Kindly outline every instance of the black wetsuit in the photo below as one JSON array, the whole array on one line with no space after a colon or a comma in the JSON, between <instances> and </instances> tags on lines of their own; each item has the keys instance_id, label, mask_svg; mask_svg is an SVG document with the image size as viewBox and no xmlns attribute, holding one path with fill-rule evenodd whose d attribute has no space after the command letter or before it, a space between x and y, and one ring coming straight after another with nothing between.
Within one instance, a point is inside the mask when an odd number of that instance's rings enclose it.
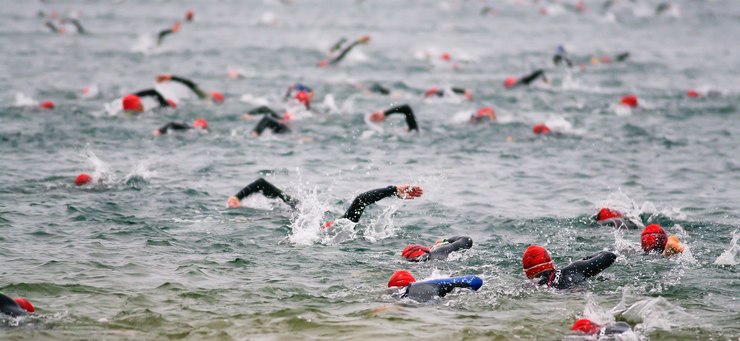
<instances>
[{"instance_id":1,"label":"black wetsuit","mask_svg":"<svg viewBox=\"0 0 740 341\"><path fill-rule=\"evenodd\" d=\"M605 328L602 331L604 335L609 335L620 334L628 331L632 331L630 325L624 322L620 321L619 322L615 322L614 324L609 325Z\"/></svg>"},{"instance_id":2,"label":"black wetsuit","mask_svg":"<svg viewBox=\"0 0 740 341\"><path fill-rule=\"evenodd\" d=\"M157 46L160 46L165 36L175 32L175 31L170 28L171 29L168 29L161 31L158 33Z\"/></svg>"},{"instance_id":3,"label":"black wetsuit","mask_svg":"<svg viewBox=\"0 0 740 341\"><path fill-rule=\"evenodd\" d=\"M167 131L174 130L188 130L193 128L189 125L184 123L176 122L170 122L162 127L158 129L158 130L160 134L165 134L169 132Z\"/></svg>"},{"instance_id":4,"label":"black wetsuit","mask_svg":"<svg viewBox=\"0 0 740 341\"><path fill-rule=\"evenodd\" d=\"M206 99L209 97L207 93L200 89L198 85L188 79L176 76L173 76L169 79L172 81L178 82L184 85L190 89L192 91L201 99Z\"/></svg>"},{"instance_id":5,"label":"black wetsuit","mask_svg":"<svg viewBox=\"0 0 740 341\"><path fill-rule=\"evenodd\" d=\"M388 95L391 93L389 89L384 87L381 85L377 83L373 83L369 89L370 92L377 93L383 95Z\"/></svg>"},{"instance_id":6,"label":"black wetsuit","mask_svg":"<svg viewBox=\"0 0 740 341\"><path fill-rule=\"evenodd\" d=\"M437 245L433 246L428 254L428 260L445 260L450 253L457 251L471 248L473 244L472 238L465 236L452 236L454 237L447 238L443 240L444 244Z\"/></svg>"},{"instance_id":7,"label":"black wetsuit","mask_svg":"<svg viewBox=\"0 0 740 341\"><path fill-rule=\"evenodd\" d=\"M157 90L153 89L147 89L140 91L133 94L139 97L154 97L157 101L160 107L169 107L170 105L169 103Z\"/></svg>"},{"instance_id":8,"label":"black wetsuit","mask_svg":"<svg viewBox=\"0 0 740 341\"><path fill-rule=\"evenodd\" d=\"M542 80L547 80L544 70L540 69L535 71L530 74L519 79L517 81L514 85L528 85L530 84L537 79L541 77L544 79Z\"/></svg>"},{"instance_id":9,"label":"black wetsuit","mask_svg":"<svg viewBox=\"0 0 740 341\"><path fill-rule=\"evenodd\" d=\"M356 46L362 43L360 40L356 40L351 44L346 47L336 56L328 61L328 64L333 65L337 64L338 63L343 59L344 59L349 52Z\"/></svg>"},{"instance_id":10,"label":"black wetsuit","mask_svg":"<svg viewBox=\"0 0 740 341\"><path fill-rule=\"evenodd\" d=\"M348 209L341 218L345 218L355 223L359 221L366 207L378 201L396 194L397 190L396 186L388 186L388 187L376 189L362 193L355 198ZM235 196L240 200L256 192L260 192L265 196L269 198L279 198L294 209L299 201L291 197L286 194L281 190L264 179L260 178L251 183L238 192Z\"/></svg>"},{"instance_id":11,"label":"black wetsuit","mask_svg":"<svg viewBox=\"0 0 740 341\"><path fill-rule=\"evenodd\" d=\"M553 57L553 62L556 66L561 65L565 65L569 67L572 67L573 65L572 61L568 58L567 53L563 51L558 51Z\"/></svg>"},{"instance_id":12,"label":"black wetsuit","mask_svg":"<svg viewBox=\"0 0 740 341\"><path fill-rule=\"evenodd\" d=\"M8 315L12 317L23 316L28 314L26 310L25 310L16 302L11 298L3 294L0 294L0 314Z\"/></svg>"},{"instance_id":13,"label":"black wetsuit","mask_svg":"<svg viewBox=\"0 0 740 341\"><path fill-rule=\"evenodd\" d=\"M629 58L630 54L629 52L624 52L619 54L615 57L616 61L621 62L623 62Z\"/></svg>"},{"instance_id":14,"label":"black wetsuit","mask_svg":"<svg viewBox=\"0 0 740 341\"><path fill-rule=\"evenodd\" d=\"M257 124L253 131L257 136L261 135L265 129L270 129L273 133L277 134L281 134L290 133L291 130L286 124L282 123L276 118L271 115L265 115Z\"/></svg>"},{"instance_id":15,"label":"black wetsuit","mask_svg":"<svg viewBox=\"0 0 740 341\"><path fill-rule=\"evenodd\" d=\"M59 31L57 27L50 21L46 21L46 26L54 33L59 33Z\"/></svg>"},{"instance_id":16,"label":"black wetsuit","mask_svg":"<svg viewBox=\"0 0 740 341\"><path fill-rule=\"evenodd\" d=\"M631 219L624 217L615 217L613 218L598 220L597 221L598 224L604 226L611 226L616 228L637 229L641 227L639 225Z\"/></svg>"},{"instance_id":17,"label":"black wetsuit","mask_svg":"<svg viewBox=\"0 0 740 341\"><path fill-rule=\"evenodd\" d=\"M466 89L458 87L452 87L450 90L454 93L458 95L464 96L466 92ZM432 96L443 97L445 93L444 89L438 89L434 92L430 93L428 93L428 96Z\"/></svg>"},{"instance_id":18,"label":"black wetsuit","mask_svg":"<svg viewBox=\"0 0 740 341\"><path fill-rule=\"evenodd\" d=\"M270 108L266 106L259 106L259 107L252 109L246 113L252 116L261 115L265 115L270 116L276 119L280 119L281 118L275 111Z\"/></svg>"},{"instance_id":19,"label":"black wetsuit","mask_svg":"<svg viewBox=\"0 0 740 341\"><path fill-rule=\"evenodd\" d=\"M70 21L76 28L78 34L85 34L86 32L82 25L80 23L77 19L67 18L66 20Z\"/></svg>"},{"instance_id":20,"label":"black wetsuit","mask_svg":"<svg viewBox=\"0 0 740 341\"><path fill-rule=\"evenodd\" d=\"M330 49L330 53L333 53L337 51L346 43L347 39L343 37L333 45L332 46Z\"/></svg>"},{"instance_id":21,"label":"black wetsuit","mask_svg":"<svg viewBox=\"0 0 740 341\"><path fill-rule=\"evenodd\" d=\"M413 111L408 105L404 104L405 105L400 105L389 109L384 112L385 116L396 114L403 114L405 117L409 132L416 130L417 131L419 130Z\"/></svg>"},{"instance_id":22,"label":"black wetsuit","mask_svg":"<svg viewBox=\"0 0 740 341\"><path fill-rule=\"evenodd\" d=\"M574 262L560 270L552 270L541 273L538 277L538 284L559 289L566 289L571 288L583 282L588 278L596 275L613 264L617 256L612 252L602 251Z\"/></svg>"}]
</instances>

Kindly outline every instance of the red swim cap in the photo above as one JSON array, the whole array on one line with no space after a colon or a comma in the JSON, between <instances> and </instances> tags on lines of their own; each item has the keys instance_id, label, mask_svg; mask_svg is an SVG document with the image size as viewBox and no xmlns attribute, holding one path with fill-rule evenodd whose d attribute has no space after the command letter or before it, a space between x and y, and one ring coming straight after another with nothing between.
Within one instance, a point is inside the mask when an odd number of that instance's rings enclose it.
<instances>
[{"instance_id":1,"label":"red swim cap","mask_svg":"<svg viewBox=\"0 0 740 341\"><path fill-rule=\"evenodd\" d=\"M330 228L334 225L334 221L328 221L323 224L322 229L326 230L326 229Z\"/></svg>"},{"instance_id":2,"label":"red swim cap","mask_svg":"<svg viewBox=\"0 0 740 341\"><path fill-rule=\"evenodd\" d=\"M206 120L204 119L196 119L193 124L194 127L202 129L206 129L208 128L208 124Z\"/></svg>"},{"instance_id":3,"label":"red swim cap","mask_svg":"<svg viewBox=\"0 0 740 341\"><path fill-rule=\"evenodd\" d=\"M220 103L224 102L224 95L220 92L216 91L212 91L214 92L211 92L211 97L215 102Z\"/></svg>"},{"instance_id":4,"label":"red swim cap","mask_svg":"<svg viewBox=\"0 0 740 341\"><path fill-rule=\"evenodd\" d=\"M45 101L40 104L41 109L42 108L47 109L54 109L55 107L55 105L53 101Z\"/></svg>"},{"instance_id":5,"label":"red swim cap","mask_svg":"<svg viewBox=\"0 0 740 341\"><path fill-rule=\"evenodd\" d=\"M390 278L388 283L388 287L405 287L414 282L415 282L415 279L411 273L405 270L399 270L394 273Z\"/></svg>"},{"instance_id":6,"label":"red swim cap","mask_svg":"<svg viewBox=\"0 0 740 341\"><path fill-rule=\"evenodd\" d=\"M425 97L429 97L437 95L439 93L439 89L435 87L433 87L429 89L425 92Z\"/></svg>"},{"instance_id":7,"label":"red swim cap","mask_svg":"<svg viewBox=\"0 0 740 341\"><path fill-rule=\"evenodd\" d=\"M304 105L308 107L310 104L311 97L309 95L306 91L302 90L300 91L299 91L295 94L295 98L300 102L304 104Z\"/></svg>"},{"instance_id":8,"label":"red swim cap","mask_svg":"<svg viewBox=\"0 0 740 341\"><path fill-rule=\"evenodd\" d=\"M177 103L170 99L165 100L168 102L169 106L173 108L177 108Z\"/></svg>"},{"instance_id":9,"label":"red swim cap","mask_svg":"<svg viewBox=\"0 0 740 341\"><path fill-rule=\"evenodd\" d=\"M92 177L88 174L84 173L82 173L78 175L75 180L75 184L78 186L81 186L88 183L92 181Z\"/></svg>"},{"instance_id":10,"label":"red swim cap","mask_svg":"<svg viewBox=\"0 0 740 341\"><path fill-rule=\"evenodd\" d=\"M409 244L402 252L402 257L410 261L419 261L421 256L428 254L431 251L428 247L417 244Z\"/></svg>"},{"instance_id":11,"label":"red swim cap","mask_svg":"<svg viewBox=\"0 0 740 341\"><path fill-rule=\"evenodd\" d=\"M688 90L687 92L687 96L691 98L695 98L700 97L700 95L697 91L693 90Z\"/></svg>"},{"instance_id":12,"label":"red swim cap","mask_svg":"<svg viewBox=\"0 0 740 341\"><path fill-rule=\"evenodd\" d=\"M192 21L194 16L194 14L193 10L189 10L186 12L185 19L187 21Z\"/></svg>"},{"instance_id":13,"label":"red swim cap","mask_svg":"<svg viewBox=\"0 0 740 341\"><path fill-rule=\"evenodd\" d=\"M527 277L531 279L540 273L547 270L554 270L553 262L549 254L545 248L535 245L531 245L524 252L522 260L524 271Z\"/></svg>"},{"instance_id":14,"label":"red swim cap","mask_svg":"<svg viewBox=\"0 0 740 341\"><path fill-rule=\"evenodd\" d=\"M484 108L480 108L475 115L475 117L480 117L487 116L493 119L494 120L496 120L496 116L495 113L491 107L482 107Z\"/></svg>"},{"instance_id":15,"label":"red swim cap","mask_svg":"<svg viewBox=\"0 0 740 341\"><path fill-rule=\"evenodd\" d=\"M598 221L606 220L606 219L623 217L623 214L617 211L612 210L608 208L601 208L597 214L596 219Z\"/></svg>"},{"instance_id":16,"label":"red swim cap","mask_svg":"<svg viewBox=\"0 0 740 341\"><path fill-rule=\"evenodd\" d=\"M36 311L35 310L32 304L27 300L21 297L17 297L13 299L19 306L25 310L30 313L34 313Z\"/></svg>"},{"instance_id":17,"label":"red swim cap","mask_svg":"<svg viewBox=\"0 0 740 341\"><path fill-rule=\"evenodd\" d=\"M538 134L536 135L543 134L547 134L551 132L551 130L546 125L542 123L539 123L534 125L533 130L534 134Z\"/></svg>"},{"instance_id":18,"label":"red swim cap","mask_svg":"<svg viewBox=\"0 0 740 341\"><path fill-rule=\"evenodd\" d=\"M446 52L442 53L440 57L442 60L449 61L451 58L450 54Z\"/></svg>"},{"instance_id":19,"label":"red swim cap","mask_svg":"<svg viewBox=\"0 0 740 341\"><path fill-rule=\"evenodd\" d=\"M574 331L578 331L589 334L595 334L600 330L600 326L588 319L584 318L582 319L576 320L570 329Z\"/></svg>"},{"instance_id":20,"label":"red swim cap","mask_svg":"<svg viewBox=\"0 0 740 341\"><path fill-rule=\"evenodd\" d=\"M657 224L652 224L645 227L641 234L641 246L644 251L648 252L653 251L657 251L662 252L665 248L667 241L667 235L665 231Z\"/></svg>"},{"instance_id":21,"label":"red swim cap","mask_svg":"<svg viewBox=\"0 0 740 341\"><path fill-rule=\"evenodd\" d=\"M638 100L636 96L634 95L629 95L622 97L620 101L620 104L631 107L637 107L638 105Z\"/></svg>"},{"instance_id":22,"label":"red swim cap","mask_svg":"<svg viewBox=\"0 0 740 341\"><path fill-rule=\"evenodd\" d=\"M602 57L602 62L605 63L610 63L611 61L610 57L606 56Z\"/></svg>"},{"instance_id":23,"label":"red swim cap","mask_svg":"<svg viewBox=\"0 0 740 341\"><path fill-rule=\"evenodd\" d=\"M138 96L131 94L124 96L122 101L123 109L125 110L138 112L143 111L143 106L141 102L141 100Z\"/></svg>"},{"instance_id":24,"label":"red swim cap","mask_svg":"<svg viewBox=\"0 0 740 341\"><path fill-rule=\"evenodd\" d=\"M507 88L511 88L515 85L517 81L516 78L512 77L507 77L504 82L504 86Z\"/></svg>"}]
</instances>

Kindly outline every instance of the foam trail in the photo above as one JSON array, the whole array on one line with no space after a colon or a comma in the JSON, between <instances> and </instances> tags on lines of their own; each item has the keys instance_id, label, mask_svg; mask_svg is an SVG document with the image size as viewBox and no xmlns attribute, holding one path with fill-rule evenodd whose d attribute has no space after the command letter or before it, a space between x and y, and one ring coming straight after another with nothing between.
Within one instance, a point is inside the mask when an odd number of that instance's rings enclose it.
<instances>
[{"instance_id":1,"label":"foam trail","mask_svg":"<svg viewBox=\"0 0 740 341\"><path fill-rule=\"evenodd\" d=\"M732 232L732 239L729 248L722 253L714 262L714 264L719 265L733 265L731 266L737 265L737 255L740 250L737 244L740 237L739 229Z\"/></svg>"},{"instance_id":2,"label":"foam trail","mask_svg":"<svg viewBox=\"0 0 740 341\"><path fill-rule=\"evenodd\" d=\"M97 157L97 155L91 150L87 149L84 153L84 156L87 160L89 164L94 168L92 176L94 183L111 184L115 182L116 180L115 176L111 170L109 165Z\"/></svg>"},{"instance_id":3,"label":"foam trail","mask_svg":"<svg viewBox=\"0 0 740 341\"><path fill-rule=\"evenodd\" d=\"M378 241L395 235L396 229L392 216L397 210L399 206L393 205L384 210L383 213L369 224L363 235L365 239L373 243Z\"/></svg>"},{"instance_id":4,"label":"foam trail","mask_svg":"<svg viewBox=\"0 0 740 341\"><path fill-rule=\"evenodd\" d=\"M691 320L695 320L695 317L688 314L680 307L672 304L662 297L637 301L633 304L622 313L622 317L629 321L636 322L640 322L635 326L635 330L640 331L645 334L658 330L670 330L675 327L681 327L685 328ZM684 321L677 321L679 319Z\"/></svg>"},{"instance_id":5,"label":"foam trail","mask_svg":"<svg viewBox=\"0 0 740 341\"><path fill-rule=\"evenodd\" d=\"M298 206L298 212L293 220L291 224L292 233L289 237L290 242L301 245L310 245L320 240L321 228L323 223L324 213L326 209L319 199L316 186L301 197L300 203Z\"/></svg>"},{"instance_id":6,"label":"foam trail","mask_svg":"<svg viewBox=\"0 0 740 341\"><path fill-rule=\"evenodd\" d=\"M19 92L17 92L15 98L15 105L20 107L31 106L37 106L39 105L38 101L37 101L31 97Z\"/></svg>"}]
</instances>

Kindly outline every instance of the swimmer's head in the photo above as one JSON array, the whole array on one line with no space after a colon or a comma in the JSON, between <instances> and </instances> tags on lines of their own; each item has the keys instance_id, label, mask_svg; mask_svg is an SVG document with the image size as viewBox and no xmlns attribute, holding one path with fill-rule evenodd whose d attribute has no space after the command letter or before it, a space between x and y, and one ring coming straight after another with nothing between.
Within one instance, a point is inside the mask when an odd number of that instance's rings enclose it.
<instances>
[{"instance_id":1,"label":"swimmer's head","mask_svg":"<svg viewBox=\"0 0 740 341\"><path fill-rule=\"evenodd\" d=\"M440 55L440 58L445 61L450 61L451 59L451 55L449 53L445 52Z\"/></svg>"},{"instance_id":2,"label":"swimmer's head","mask_svg":"<svg viewBox=\"0 0 740 341\"><path fill-rule=\"evenodd\" d=\"M478 110L474 116L475 118L488 117L495 121L496 117L495 113L491 107L483 107Z\"/></svg>"},{"instance_id":3,"label":"swimmer's head","mask_svg":"<svg viewBox=\"0 0 740 341\"><path fill-rule=\"evenodd\" d=\"M426 260L430 251L428 247L416 244L411 244L406 246L402 252L402 257L409 261L416 262Z\"/></svg>"},{"instance_id":4,"label":"swimmer's head","mask_svg":"<svg viewBox=\"0 0 740 341\"><path fill-rule=\"evenodd\" d=\"M53 101L45 101L40 104L41 109L42 108L47 109L54 109L55 107L55 105Z\"/></svg>"},{"instance_id":5,"label":"swimmer's head","mask_svg":"<svg viewBox=\"0 0 740 341\"><path fill-rule=\"evenodd\" d=\"M304 91L306 90L300 90L302 91L298 91L295 95L295 98L305 106L308 108L310 105L311 97L308 92Z\"/></svg>"},{"instance_id":6,"label":"swimmer's head","mask_svg":"<svg viewBox=\"0 0 740 341\"><path fill-rule=\"evenodd\" d=\"M170 107L174 109L178 107L177 106L176 102L175 102L171 99L166 99L167 102Z\"/></svg>"},{"instance_id":7,"label":"swimmer's head","mask_svg":"<svg viewBox=\"0 0 740 341\"><path fill-rule=\"evenodd\" d=\"M433 87L429 89L425 92L425 97L427 97L436 96L440 94L440 90L438 88L434 87Z\"/></svg>"},{"instance_id":8,"label":"swimmer's head","mask_svg":"<svg viewBox=\"0 0 740 341\"><path fill-rule=\"evenodd\" d=\"M575 331L579 331L583 333L590 334L598 333L601 327L597 324L590 320L585 318L575 321L571 328L571 330Z\"/></svg>"},{"instance_id":9,"label":"swimmer's head","mask_svg":"<svg viewBox=\"0 0 740 341\"><path fill-rule=\"evenodd\" d=\"M33 306L29 301L21 297L17 297L13 299L19 306L25 310L30 313L34 313L36 311L35 310Z\"/></svg>"},{"instance_id":10,"label":"swimmer's head","mask_svg":"<svg viewBox=\"0 0 740 341\"><path fill-rule=\"evenodd\" d=\"M530 279L534 278L541 273L548 270L554 270L554 267L552 259L546 249L540 246L534 245L530 245L525 251L522 258L523 268L526 276Z\"/></svg>"},{"instance_id":11,"label":"swimmer's head","mask_svg":"<svg viewBox=\"0 0 740 341\"><path fill-rule=\"evenodd\" d=\"M193 127L201 129L208 129L208 124L206 120L204 119L196 119L193 124Z\"/></svg>"},{"instance_id":12,"label":"swimmer's head","mask_svg":"<svg viewBox=\"0 0 740 341\"><path fill-rule=\"evenodd\" d=\"M507 77L503 83L506 88L510 88L514 87L515 84L516 86L517 79L513 77Z\"/></svg>"},{"instance_id":13,"label":"swimmer's head","mask_svg":"<svg viewBox=\"0 0 740 341\"><path fill-rule=\"evenodd\" d=\"M700 97L700 95L697 91L692 89L687 91L687 97L691 98L695 98Z\"/></svg>"},{"instance_id":14,"label":"swimmer's head","mask_svg":"<svg viewBox=\"0 0 740 341\"><path fill-rule=\"evenodd\" d=\"M617 211L607 208L601 208L597 214L596 216L596 220L599 221L605 220L607 219L623 217L623 214Z\"/></svg>"},{"instance_id":15,"label":"swimmer's head","mask_svg":"<svg viewBox=\"0 0 740 341\"><path fill-rule=\"evenodd\" d=\"M638 100L636 96L634 95L626 95L628 96L623 96L620 101L620 104L623 105L631 107L637 107L638 105Z\"/></svg>"},{"instance_id":16,"label":"swimmer's head","mask_svg":"<svg viewBox=\"0 0 740 341\"><path fill-rule=\"evenodd\" d=\"M547 134L551 132L551 130L546 125L542 123L538 123L533 126L533 133L537 135L543 134Z\"/></svg>"},{"instance_id":17,"label":"swimmer's head","mask_svg":"<svg viewBox=\"0 0 740 341\"><path fill-rule=\"evenodd\" d=\"M667 241L667 235L665 231L657 224L650 224L642 231L641 236L641 245L642 249L646 252L656 251L659 252L663 252L665 248Z\"/></svg>"},{"instance_id":18,"label":"swimmer's head","mask_svg":"<svg viewBox=\"0 0 740 341\"><path fill-rule=\"evenodd\" d=\"M388 283L388 287L406 287L410 284L416 281L412 274L405 270L399 270L394 273L390 278Z\"/></svg>"},{"instance_id":19,"label":"swimmer's head","mask_svg":"<svg viewBox=\"0 0 740 341\"><path fill-rule=\"evenodd\" d=\"M127 111L138 112L142 112L144 109L143 105L140 98L138 96L131 94L130 94L123 97L122 102L123 109Z\"/></svg>"},{"instance_id":20,"label":"swimmer's head","mask_svg":"<svg viewBox=\"0 0 740 341\"><path fill-rule=\"evenodd\" d=\"M80 186L91 182L92 181L92 177L88 174L84 173L82 173L78 175L75 180L75 185Z\"/></svg>"},{"instance_id":21,"label":"swimmer's head","mask_svg":"<svg viewBox=\"0 0 740 341\"><path fill-rule=\"evenodd\" d=\"M366 35L362 36L357 40L361 43L364 44L365 44L369 42L370 41L370 37Z\"/></svg>"},{"instance_id":22,"label":"swimmer's head","mask_svg":"<svg viewBox=\"0 0 740 341\"><path fill-rule=\"evenodd\" d=\"M194 16L194 14L193 10L187 10L187 11L185 15L185 20L188 21L192 21Z\"/></svg>"},{"instance_id":23,"label":"swimmer's head","mask_svg":"<svg viewBox=\"0 0 740 341\"><path fill-rule=\"evenodd\" d=\"M218 103L223 103L224 101L224 95L220 92L216 91L212 91L210 95L212 100Z\"/></svg>"}]
</instances>

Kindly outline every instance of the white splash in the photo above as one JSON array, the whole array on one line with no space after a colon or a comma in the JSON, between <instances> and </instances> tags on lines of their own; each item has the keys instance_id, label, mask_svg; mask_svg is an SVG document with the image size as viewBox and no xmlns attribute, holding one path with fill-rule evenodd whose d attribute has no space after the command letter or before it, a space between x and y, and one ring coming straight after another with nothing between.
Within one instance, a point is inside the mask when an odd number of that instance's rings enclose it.
<instances>
[{"instance_id":1,"label":"white splash","mask_svg":"<svg viewBox=\"0 0 740 341\"><path fill-rule=\"evenodd\" d=\"M397 211L398 207L397 205L392 205L387 208L375 219L369 224L363 234L363 237L367 240L374 243L378 241L395 235L396 229L392 215Z\"/></svg>"},{"instance_id":2,"label":"white splash","mask_svg":"<svg viewBox=\"0 0 740 341\"><path fill-rule=\"evenodd\" d=\"M732 239L729 248L722 253L714 262L714 264L719 265L733 265L731 266L737 265L737 255L740 250L737 244L740 237L739 229L732 232Z\"/></svg>"},{"instance_id":3,"label":"white splash","mask_svg":"<svg viewBox=\"0 0 740 341\"><path fill-rule=\"evenodd\" d=\"M15 106L24 107L29 106L37 106L39 105L38 101L34 99L31 97L19 92L17 92L15 96Z\"/></svg>"}]
</instances>

